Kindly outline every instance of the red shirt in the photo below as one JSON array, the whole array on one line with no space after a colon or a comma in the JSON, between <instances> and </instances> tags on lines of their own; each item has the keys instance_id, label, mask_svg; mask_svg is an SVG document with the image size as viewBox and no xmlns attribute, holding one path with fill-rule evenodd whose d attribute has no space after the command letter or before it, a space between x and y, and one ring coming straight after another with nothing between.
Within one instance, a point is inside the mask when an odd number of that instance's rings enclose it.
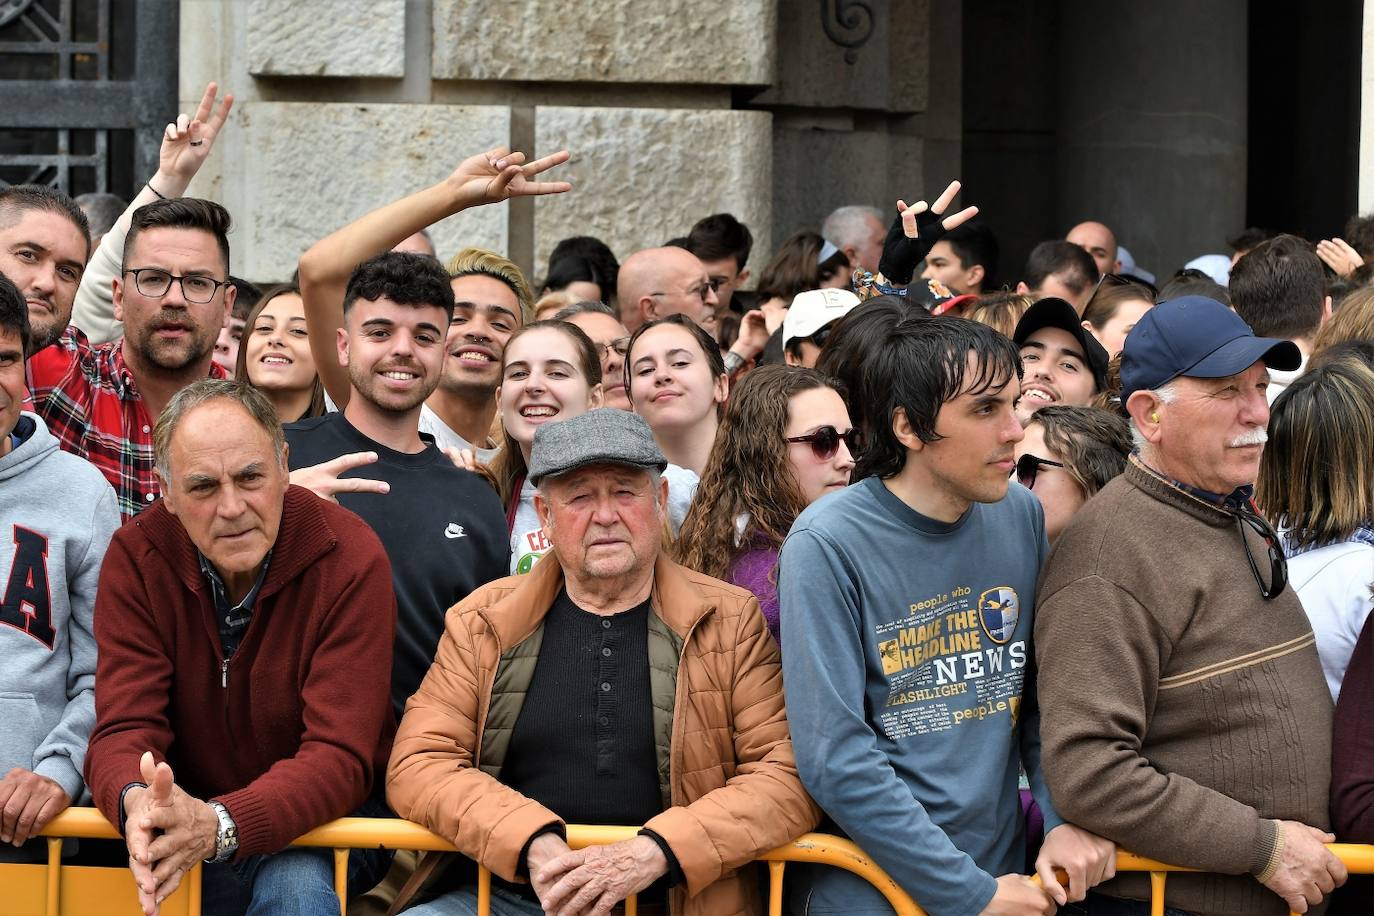
<instances>
[{"instance_id":1,"label":"red shirt","mask_svg":"<svg viewBox=\"0 0 1374 916\"><path fill-rule=\"evenodd\" d=\"M96 720L85 759L85 777L99 809L118 824L122 789L141 780L139 758L145 750L171 765L177 784L196 798L221 801L236 822L240 843L236 858L279 851L301 834L355 810L384 775L394 729L389 692L396 614L390 566L378 537L357 516L294 485L287 490L279 534L243 642L225 665L209 586L200 568L197 550L179 521L160 502L116 532L107 552L96 599Z\"/></svg>"},{"instance_id":2,"label":"red shirt","mask_svg":"<svg viewBox=\"0 0 1374 916\"><path fill-rule=\"evenodd\" d=\"M161 495L154 467L153 434L154 418L150 418L122 354L122 340L93 347L82 332L70 326L56 343L37 352L28 361L29 383L34 411L41 416L64 450L87 460L97 467L116 491L122 520L128 521ZM209 378L227 378L221 366L211 363Z\"/></svg>"}]
</instances>

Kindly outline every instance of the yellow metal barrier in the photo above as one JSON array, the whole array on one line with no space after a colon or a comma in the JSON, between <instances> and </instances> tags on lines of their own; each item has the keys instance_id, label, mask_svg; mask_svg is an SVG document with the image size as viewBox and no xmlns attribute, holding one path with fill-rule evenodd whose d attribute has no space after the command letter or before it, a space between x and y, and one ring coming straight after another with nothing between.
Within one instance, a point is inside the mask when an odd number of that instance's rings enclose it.
<instances>
[{"instance_id":1,"label":"yellow metal barrier","mask_svg":"<svg viewBox=\"0 0 1374 916\"><path fill-rule=\"evenodd\" d=\"M0 887L4 888L5 916L116 916L139 913L136 889L128 868L98 868L64 865L61 860L61 838L120 839L116 830L95 808L70 808L52 821L42 833L48 840L47 865L0 865ZM767 862L770 878L769 915L782 916L782 873L787 862L814 863L846 869L876 886L899 916L922 916L922 912L891 878L850 841L826 834L808 834L759 858ZM398 819L341 818L306 834L291 845L333 849L336 887L344 914L348 851L354 848L378 848L426 851L455 851L445 839L411 822ZM200 864L183 879L182 886L161 906L163 916L200 916ZM569 826L568 840L573 849L610 843L636 836L637 827ZM491 874L480 868L478 881L479 913L489 912ZM636 904L633 898L626 901L626 916L635 916Z\"/></svg>"},{"instance_id":2,"label":"yellow metal barrier","mask_svg":"<svg viewBox=\"0 0 1374 916\"><path fill-rule=\"evenodd\" d=\"M64 865L61 860L61 838L121 839L115 829L95 808L70 808L52 821L42 833L47 839L47 863L30 865L0 864L0 888L4 888L4 916L114 916L139 913L136 891L129 869ZM768 916L782 916L782 876L787 862L810 863L842 868L871 883L885 898L898 916L925 916L923 912L899 886L852 842L835 836L812 833L761 856L770 873ZM349 849L375 847L424 851L455 851L445 839L411 822L398 819L342 818L303 835L291 845L333 849L336 888L344 914ZM1117 872L1149 872L1152 916L1163 916L1168 873L1198 871L1122 852L1117 857ZM201 866L197 864L160 909L165 916L199 916ZM612 843L636 836L637 827L570 826L569 845L576 848ZM1329 847L1353 874L1374 874L1374 845L1334 844ZM480 868L478 885L479 913L490 912L491 872ZM636 913L634 897L626 901L626 916Z\"/></svg>"}]
</instances>

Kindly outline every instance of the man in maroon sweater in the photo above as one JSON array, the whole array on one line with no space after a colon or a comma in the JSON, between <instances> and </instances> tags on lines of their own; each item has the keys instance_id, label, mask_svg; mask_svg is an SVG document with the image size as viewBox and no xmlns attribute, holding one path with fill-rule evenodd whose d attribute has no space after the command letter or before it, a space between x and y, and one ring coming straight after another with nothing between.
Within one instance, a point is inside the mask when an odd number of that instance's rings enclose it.
<instances>
[{"instance_id":1,"label":"man in maroon sweater","mask_svg":"<svg viewBox=\"0 0 1374 916\"><path fill-rule=\"evenodd\" d=\"M206 379L175 394L157 425L153 442L164 498L115 534L102 571L95 615L97 644L96 721L84 770L98 807L124 832L143 910L150 916L197 860L214 863L204 870L206 914L277 913L289 901L292 913L338 913L328 852L285 848L295 838L321 824L352 812L383 813L368 797L385 768L394 727L388 698L396 608L387 558L375 534L353 514L288 483L285 441L272 407L255 388ZM349 869L355 884L370 887L387 863L375 852L355 855Z\"/></svg>"}]
</instances>

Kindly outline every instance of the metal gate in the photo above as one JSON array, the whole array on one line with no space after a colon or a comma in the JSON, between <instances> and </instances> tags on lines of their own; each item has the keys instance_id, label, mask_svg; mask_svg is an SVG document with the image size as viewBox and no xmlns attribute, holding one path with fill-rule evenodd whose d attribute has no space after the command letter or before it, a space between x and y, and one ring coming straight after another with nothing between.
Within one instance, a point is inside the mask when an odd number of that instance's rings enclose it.
<instances>
[{"instance_id":1,"label":"metal gate","mask_svg":"<svg viewBox=\"0 0 1374 916\"><path fill-rule=\"evenodd\" d=\"M35 182L57 186L73 196L94 191L110 192L130 200L138 186L155 172L162 127L176 115L179 44L178 0L0 0L0 185Z\"/></svg>"}]
</instances>

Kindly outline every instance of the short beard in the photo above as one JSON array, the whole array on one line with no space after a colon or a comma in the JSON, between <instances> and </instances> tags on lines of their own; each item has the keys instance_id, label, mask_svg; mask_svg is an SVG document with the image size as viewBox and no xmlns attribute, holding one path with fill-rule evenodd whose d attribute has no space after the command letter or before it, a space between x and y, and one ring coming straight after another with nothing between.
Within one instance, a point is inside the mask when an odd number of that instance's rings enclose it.
<instances>
[{"instance_id":1,"label":"short beard","mask_svg":"<svg viewBox=\"0 0 1374 916\"><path fill-rule=\"evenodd\" d=\"M51 323L43 325L35 324L30 317L31 340L30 349L30 354L35 353L59 341L63 336L70 322L71 312L69 309L64 316L55 316Z\"/></svg>"},{"instance_id":2,"label":"short beard","mask_svg":"<svg viewBox=\"0 0 1374 916\"><path fill-rule=\"evenodd\" d=\"M189 341L189 347L183 356L171 358L166 354L159 352L153 347L151 339L153 332L145 327L132 341L134 348L143 362L149 365L168 372L182 372L211 356L215 342L214 338L201 339L193 334Z\"/></svg>"},{"instance_id":3,"label":"short beard","mask_svg":"<svg viewBox=\"0 0 1374 916\"><path fill-rule=\"evenodd\" d=\"M376 390L380 386L371 370L349 363L348 374L352 387L363 399L380 411L393 414L404 414L420 406L433 390L433 385L423 386L416 391L412 397L400 402L391 404L379 402Z\"/></svg>"}]
</instances>

